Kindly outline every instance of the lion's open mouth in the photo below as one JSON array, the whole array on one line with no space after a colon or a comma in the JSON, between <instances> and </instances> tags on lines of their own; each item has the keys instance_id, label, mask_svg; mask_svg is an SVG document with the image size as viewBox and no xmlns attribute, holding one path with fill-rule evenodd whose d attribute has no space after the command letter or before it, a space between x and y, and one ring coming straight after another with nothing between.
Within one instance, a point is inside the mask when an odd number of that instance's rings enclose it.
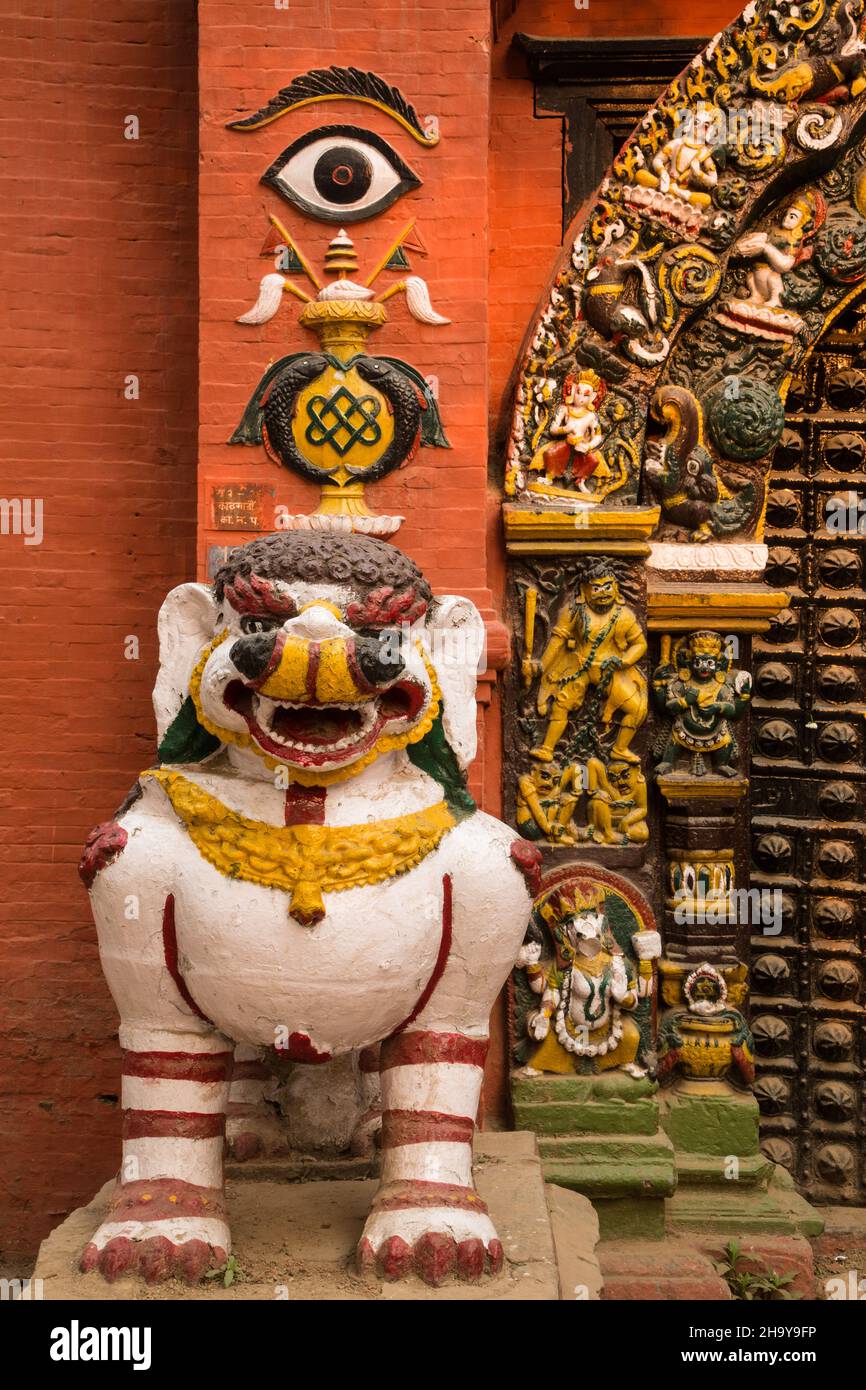
<instances>
[{"instance_id":1,"label":"lion's open mouth","mask_svg":"<svg viewBox=\"0 0 866 1390\"><path fill-rule=\"evenodd\" d=\"M226 705L244 718L253 739L264 752L285 762L306 767L326 767L355 760L370 749L388 723L414 720L425 702L425 691L416 681L403 681L375 698L363 702L323 704L277 701L252 690L241 681L232 681L226 688L223 698Z\"/></svg>"}]
</instances>

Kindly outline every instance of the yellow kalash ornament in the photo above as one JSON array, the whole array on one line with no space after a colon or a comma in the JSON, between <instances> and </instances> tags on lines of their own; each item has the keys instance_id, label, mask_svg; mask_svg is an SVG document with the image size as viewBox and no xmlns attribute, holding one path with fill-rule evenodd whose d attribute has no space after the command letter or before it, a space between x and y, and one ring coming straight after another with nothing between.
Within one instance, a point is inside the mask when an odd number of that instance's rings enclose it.
<instances>
[{"instance_id":1,"label":"yellow kalash ornament","mask_svg":"<svg viewBox=\"0 0 866 1390\"><path fill-rule=\"evenodd\" d=\"M321 485L321 501L315 513L281 517L283 529L354 531L382 537L394 534L404 518L374 515L365 503L364 486L411 461L419 446L450 447L441 425L437 402L428 381L414 368L397 358L369 356L364 349L370 333L387 323L386 300L402 291L412 314L422 322L438 326L450 321L433 310L425 282L417 276L406 276L376 297L371 284L409 242L414 223L409 223L363 285L350 278L359 270L353 242L343 229L330 243L325 258L325 273L335 278L323 286L282 224L271 218L297 266L317 288L315 300L279 273L263 277L258 303L239 322L261 324L275 314L285 289L305 301L298 322L317 335L322 351L294 353L279 359L263 375L230 442L234 444L262 444L276 462Z\"/></svg>"},{"instance_id":2,"label":"yellow kalash ornament","mask_svg":"<svg viewBox=\"0 0 866 1390\"><path fill-rule=\"evenodd\" d=\"M665 1085L680 1076L693 1084L726 1081L742 1088L751 1087L755 1074L754 1042L748 1026L738 1006L744 1004L747 993L747 970L744 964L716 967L705 961L692 970L672 961L663 963L662 997L665 1003L676 1005L664 1014L660 1022L658 1040L658 1072L660 1081Z\"/></svg>"}]
</instances>

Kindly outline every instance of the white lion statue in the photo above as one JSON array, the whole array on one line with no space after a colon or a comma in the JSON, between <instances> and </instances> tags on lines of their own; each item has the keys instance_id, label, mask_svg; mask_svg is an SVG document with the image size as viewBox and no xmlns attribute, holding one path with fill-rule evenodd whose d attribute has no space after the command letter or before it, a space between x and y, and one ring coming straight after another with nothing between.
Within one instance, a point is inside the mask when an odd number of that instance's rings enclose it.
<instances>
[{"instance_id":1,"label":"white lion statue","mask_svg":"<svg viewBox=\"0 0 866 1390\"><path fill-rule=\"evenodd\" d=\"M223 1185L226 1114L235 1049L246 1060L268 1051L312 1064L381 1042L382 1176L356 1255L361 1269L392 1280L415 1272L434 1284L453 1274L474 1280L502 1265L502 1247L472 1180L471 1153L491 1007L517 955L528 919L538 854L505 825L474 809L462 775L475 753L475 682L484 628L475 606L461 597L436 598L415 564L396 547L369 538L289 532L258 539L233 551L212 586L188 583L170 592L159 615L160 667L154 695L162 761L144 774L115 820L92 832L81 861L97 925L103 969L121 1017L123 1158L109 1213L82 1254L82 1269L98 1269L108 1280L136 1271L149 1282L180 1274L192 1281L226 1261L231 1248Z\"/></svg>"}]
</instances>

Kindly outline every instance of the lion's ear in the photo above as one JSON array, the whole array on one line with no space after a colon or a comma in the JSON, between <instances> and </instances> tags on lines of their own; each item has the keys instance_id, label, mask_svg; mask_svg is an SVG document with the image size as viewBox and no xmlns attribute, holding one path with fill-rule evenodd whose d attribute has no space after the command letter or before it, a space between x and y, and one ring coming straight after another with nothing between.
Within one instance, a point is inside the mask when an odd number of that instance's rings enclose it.
<instances>
[{"instance_id":1,"label":"lion's ear","mask_svg":"<svg viewBox=\"0 0 866 1390\"><path fill-rule=\"evenodd\" d=\"M443 699L442 719L445 736L461 768L465 770L476 756L477 742L475 691L478 672L483 668L486 636L484 622L474 604L466 598L451 595L436 598L426 630L429 654L437 676Z\"/></svg>"},{"instance_id":2,"label":"lion's ear","mask_svg":"<svg viewBox=\"0 0 866 1390\"><path fill-rule=\"evenodd\" d=\"M160 744L188 697L190 677L201 651L213 637L216 611L210 587L199 583L186 583L175 588L168 594L161 607L158 618L159 654L160 664L153 692L153 703Z\"/></svg>"}]
</instances>

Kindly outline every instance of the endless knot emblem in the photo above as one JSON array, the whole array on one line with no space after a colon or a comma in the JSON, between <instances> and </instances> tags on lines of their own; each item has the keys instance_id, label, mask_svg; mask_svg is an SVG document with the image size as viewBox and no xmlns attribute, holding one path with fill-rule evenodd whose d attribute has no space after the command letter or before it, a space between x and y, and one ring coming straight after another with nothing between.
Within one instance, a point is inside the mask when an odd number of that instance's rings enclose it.
<instances>
[{"instance_id":1,"label":"endless knot emblem","mask_svg":"<svg viewBox=\"0 0 866 1390\"><path fill-rule=\"evenodd\" d=\"M317 446L329 444L341 458L357 443L370 447L381 442L382 432L376 418L380 411L380 402L373 396L357 397L343 385L326 398L320 395L311 398L307 405L307 413L310 421L305 432L305 438L309 444Z\"/></svg>"}]
</instances>

